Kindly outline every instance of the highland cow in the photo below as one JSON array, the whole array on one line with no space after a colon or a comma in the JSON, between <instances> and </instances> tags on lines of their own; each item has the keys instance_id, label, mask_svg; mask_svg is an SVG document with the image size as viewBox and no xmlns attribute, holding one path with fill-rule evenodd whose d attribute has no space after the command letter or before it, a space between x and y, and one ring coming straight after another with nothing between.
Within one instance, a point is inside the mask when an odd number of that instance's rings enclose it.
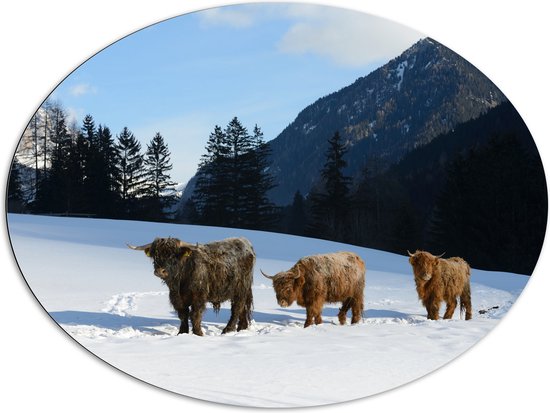
<instances>
[{"instance_id":1,"label":"highland cow","mask_svg":"<svg viewBox=\"0 0 550 413\"><path fill-rule=\"evenodd\" d=\"M417 250L413 255L408 251L409 257L409 261L413 268L414 277L418 296L427 310L427 315L428 319L435 320L439 319L439 310L441 301L445 301L446 305L446 310L443 317L445 319L451 319L457 306L457 298L460 298L460 310L461 314L465 311L465 319L468 320L472 318L472 311L470 287L470 267L466 261L458 257L453 257L446 259L440 258L443 254L439 256L435 256L427 252Z\"/></svg>"},{"instance_id":2,"label":"highland cow","mask_svg":"<svg viewBox=\"0 0 550 413\"><path fill-rule=\"evenodd\" d=\"M365 283L365 265L361 258L352 252L339 252L329 254L309 256L301 258L292 268L287 271L280 272L274 276L270 276L261 271L264 276L272 280L278 304L284 307L289 307L295 300L299 306L306 307L306 319L304 327L309 327L314 321L316 325L322 323L321 313L324 303L342 302L342 306L339 311L338 316L339 321L342 325L346 323L346 313L351 307L352 311L351 323L354 324L361 320L363 308L363 294Z\"/></svg>"},{"instance_id":3,"label":"highland cow","mask_svg":"<svg viewBox=\"0 0 550 413\"><path fill-rule=\"evenodd\" d=\"M251 318L253 300L252 293L253 268L255 261L255 254L250 242L244 238L231 238L220 241L195 245L173 238L156 238L152 243L137 247L128 245L131 249L144 251L153 261L155 275L163 280L169 288L169 298L181 321L178 334L189 333L189 315L191 320L193 334L203 336L201 328L202 314L208 302L212 303L215 312L218 313L222 302L231 300L231 316L222 334L235 330L238 321L237 331L247 329Z\"/></svg>"}]
</instances>

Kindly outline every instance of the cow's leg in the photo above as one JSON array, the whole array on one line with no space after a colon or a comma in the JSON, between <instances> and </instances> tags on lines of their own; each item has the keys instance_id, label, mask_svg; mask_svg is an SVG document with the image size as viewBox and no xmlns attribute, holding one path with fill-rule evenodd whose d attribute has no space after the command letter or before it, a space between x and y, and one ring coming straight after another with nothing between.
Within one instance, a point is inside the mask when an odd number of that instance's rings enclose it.
<instances>
[{"instance_id":1,"label":"cow's leg","mask_svg":"<svg viewBox=\"0 0 550 413\"><path fill-rule=\"evenodd\" d=\"M426 301L425 305L428 313L427 318L431 320L438 320L439 318L439 302L431 297Z\"/></svg>"},{"instance_id":2,"label":"cow's leg","mask_svg":"<svg viewBox=\"0 0 550 413\"><path fill-rule=\"evenodd\" d=\"M451 319L453 315L457 305L457 301L456 298L453 298L446 301L446 310L444 314L444 319Z\"/></svg>"},{"instance_id":3,"label":"cow's leg","mask_svg":"<svg viewBox=\"0 0 550 413\"><path fill-rule=\"evenodd\" d=\"M244 304L240 310L237 331L248 329L252 314L253 300L253 296L252 291L253 290L249 289L244 300Z\"/></svg>"},{"instance_id":4,"label":"cow's leg","mask_svg":"<svg viewBox=\"0 0 550 413\"><path fill-rule=\"evenodd\" d=\"M178 334L189 333L189 324L188 326L189 318L189 309L190 301L186 297L182 297L178 292L174 290L170 290L169 297L170 301L174 308L177 312L180 320L180 326Z\"/></svg>"},{"instance_id":5,"label":"cow's leg","mask_svg":"<svg viewBox=\"0 0 550 413\"><path fill-rule=\"evenodd\" d=\"M306 320L304 326L304 328L306 328L312 324L313 324L314 313L313 310L312 306L307 306L306 309Z\"/></svg>"},{"instance_id":6,"label":"cow's leg","mask_svg":"<svg viewBox=\"0 0 550 413\"><path fill-rule=\"evenodd\" d=\"M252 304L253 300L252 296L252 292L253 291L249 290L243 307L240 312L237 330L238 331L246 329L249 327L249 322L251 318Z\"/></svg>"},{"instance_id":7,"label":"cow's leg","mask_svg":"<svg viewBox=\"0 0 550 413\"><path fill-rule=\"evenodd\" d=\"M324 305L323 300L316 300L314 303L313 308L313 312L315 323L316 324L322 324L323 322L321 315L322 313L323 303Z\"/></svg>"},{"instance_id":8,"label":"cow's leg","mask_svg":"<svg viewBox=\"0 0 550 413\"><path fill-rule=\"evenodd\" d=\"M178 334L188 334L189 330L189 307L185 307L183 308L178 310L178 316L181 321L181 322Z\"/></svg>"},{"instance_id":9,"label":"cow's leg","mask_svg":"<svg viewBox=\"0 0 550 413\"><path fill-rule=\"evenodd\" d=\"M470 285L468 281L460 297L460 301L461 311L464 310L465 312L465 319L469 321L472 317L472 307L471 298Z\"/></svg>"},{"instance_id":10,"label":"cow's leg","mask_svg":"<svg viewBox=\"0 0 550 413\"><path fill-rule=\"evenodd\" d=\"M229 320L226 326L222 331L222 334L233 331L237 328L236 327L238 316L242 310L242 308L241 310L242 305L240 301L235 301L237 302L232 302L231 307L231 315Z\"/></svg>"},{"instance_id":11,"label":"cow's leg","mask_svg":"<svg viewBox=\"0 0 550 413\"><path fill-rule=\"evenodd\" d=\"M201 327L202 314L206 306L202 303L198 304L196 303L191 305L191 311L190 315L192 327L192 331L194 335L202 336L203 334Z\"/></svg>"},{"instance_id":12,"label":"cow's leg","mask_svg":"<svg viewBox=\"0 0 550 413\"><path fill-rule=\"evenodd\" d=\"M238 321L237 331L246 330L249 326L248 316L246 308L242 310Z\"/></svg>"},{"instance_id":13,"label":"cow's leg","mask_svg":"<svg viewBox=\"0 0 550 413\"><path fill-rule=\"evenodd\" d=\"M356 296L353 300L352 305L352 315L351 324L354 324L358 322L362 319L363 311L363 297L358 298Z\"/></svg>"},{"instance_id":14,"label":"cow's leg","mask_svg":"<svg viewBox=\"0 0 550 413\"><path fill-rule=\"evenodd\" d=\"M315 320L315 324L322 324L323 322L321 315L321 313L317 313L319 314L316 314L314 318Z\"/></svg>"},{"instance_id":15,"label":"cow's leg","mask_svg":"<svg viewBox=\"0 0 550 413\"><path fill-rule=\"evenodd\" d=\"M342 325L346 325L346 315L348 311L352 304L353 299L354 298L350 297L343 301L342 306L339 311L338 316L339 323Z\"/></svg>"}]
</instances>

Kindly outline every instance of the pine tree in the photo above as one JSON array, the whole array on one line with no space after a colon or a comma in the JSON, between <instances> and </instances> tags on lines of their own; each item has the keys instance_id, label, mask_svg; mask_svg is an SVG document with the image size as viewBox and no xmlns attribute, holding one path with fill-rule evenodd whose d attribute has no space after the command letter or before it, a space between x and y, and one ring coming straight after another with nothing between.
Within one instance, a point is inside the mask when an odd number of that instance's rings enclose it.
<instances>
[{"instance_id":1,"label":"pine tree","mask_svg":"<svg viewBox=\"0 0 550 413\"><path fill-rule=\"evenodd\" d=\"M143 156L141 153L141 145L129 129L125 126L118 136L118 141L116 145L117 155L117 167L118 171L117 175L118 181L119 194L122 204L122 216L129 218L135 218L139 215L137 199L143 195L143 179L144 175L143 164Z\"/></svg>"},{"instance_id":2,"label":"pine tree","mask_svg":"<svg viewBox=\"0 0 550 413\"><path fill-rule=\"evenodd\" d=\"M147 200L149 215L148 219L159 220L165 220L167 217L166 209L172 205L175 201L174 196L166 193L166 191L173 188L175 183L171 181L168 173L172 168L170 161L170 152L160 133L156 133L147 148L144 161L145 167L145 185L144 190Z\"/></svg>"},{"instance_id":3,"label":"pine tree","mask_svg":"<svg viewBox=\"0 0 550 413\"><path fill-rule=\"evenodd\" d=\"M229 198L230 200L229 187L231 178L229 172L229 146L226 140L226 136L220 126L216 125L213 132L209 136L206 147L206 152L201 158L192 199L196 213L197 223L219 226L226 225L229 215Z\"/></svg>"},{"instance_id":4,"label":"pine tree","mask_svg":"<svg viewBox=\"0 0 550 413\"><path fill-rule=\"evenodd\" d=\"M51 199L50 204L55 212L65 212L69 213L71 208L71 197L69 181L71 179L69 175L69 155L71 151L72 143L66 124L66 115L61 108L57 108L52 116L53 130L52 142L55 144L51 156L51 165L48 179L51 193L50 192Z\"/></svg>"},{"instance_id":5,"label":"pine tree","mask_svg":"<svg viewBox=\"0 0 550 413\"><path fill-rule=\"evenodd\" d=\"M82 141L82 154L84 177L83 187L85 206L85 212L101 216L101 213L97 214L104 208L104 197L102 191L103 166L101 156L99 150L99 136L92 115L85 115L81 129Z\"/></svg>"},{"instance_id":6,"label":"pine tree","mask_svg":"<svg viewBox=\"0 0 550 413\"><path fill-rule=\"evenodd\" d=\"M251 139L252 145L251 149L243 155L241 171L242 175L241 191L245 196L243 204L244 208L243 214L241 218L240 226L244 228L259 229L271 229L274 225L277 218L276 208L273 203L268 200L267 193L275 186L273 177L269 172L269 156L271 152L271 147L263 140L263 132L256 124Z\"/></svg>"},{"instance_id":7,"label":"pine tree","mask_svg":"<svg viewBox=\"0 0 550 413\"><path fill-rule=\"evenodd\" d=\"M95 122L92 116L93 115L88 114L84 117L81 129L83 134L85 138L91 145L95 145L97 142L97 135L95 126Z\"/></svg>"},{"instance_id":8,"label":"pine tree","mask_svg":"<svg viewBox=\"0 0 550 413\"><path fill-rule=\"evenodd\" d=\"M346 229L350 205L349 187L351 179L343 174L343 170L347 165L344 156L347 151L346 147L342 142L338 130L328 142L329 146L326 155L326 161L321 172L322 184L322 190L313 193L311 197L313 218L312 226L309 228L309 232L313 235L325 238L341 240L346 233Z\"/></svg>"},{"instance_id":9,"label":"pine tree","mask_svg":"<svg viewBox=\"0 0 550 413\"><path fill-rule=\"evenodd\" d=\"M339 133L337 131L328 142L329 146L327 153L326 152L327 160L321 174L325 182L325 186L327 194L327 202L330 207L335 210L340 211L346 210L349 203L349 186L352 179L343 175L343 169L347 166L347 162L343 158L347 150L341 140Z\"/></svg>"},{"instance_id":10,"label":"pine tree","mask_svg":"<svg viewBox=\"0 0 550 413\"><path fill-rule=\"evenodd\" d=\"M78 213L87 212L89 208L88 201L88 194L86 193L85 186L87 170L87 159L88 144L81 130L75 130L76 136L74 136L71 143L71 147L68 160L68 178L72 195L73 193L71 207L72 211Z\"/></svg>"},{"instance_id":11,"label":"pine tree","mask_svg":"<svg viewBox=\"0 0 550 413\"><path fill-rule=\"evenodd\" d=\"M248 131L235 116L229 123L225 130L226 141L229 147L227 175L232 178L227 181L226 191L229 197L228 213L226 226L235 227L240 227L246 222L247 200L248 195L246 191L247 185L245 174L250 161L248 157L254 149L254 144Z\"/></svg>"},{"instance_id":12,"label":"pine tree","mask_svg":"<svg viewBox=\"0 0 550 413\"><path fill-rule=\"evenodd\" d=\"M15 158L11 165L11 166L8 184L8 212L21 212L23 209L23 194L21 178L20 170L22 166Z\"/></svg>"},{"instance_id":13,"label":"pine tree","mask_svg":"<svg viewBox=\"0 0 550 413\"><path fill-rule=\"evenodd\" d=\"M268 172L268 165L269 147L263 140L263 134L257 125L254 130L254 134L250 135L240 121L235 116L223 131L218 125L211 134L206 145L206 153L201 159L193 196L193 204L196 209L198 217L198 223L220 226L266 229L272 226L276 217L275 206L267 199L267 191L273 187L273 179Z\"/></svg>"},{"instance_id":14,"label":"pine tree","mask_svg":"<svg viewBox=\"0 0 550 413\"><path fill-rule=\"evenodd\" d=\"M119 170L117 169L118 155L113 137L108 127L99 125L97 132L96 154L94 163L96 167L96 178L98 201L96 210L98 215L104 217L115 217L119 199L118 187L119 175Z\"/></svg>"}]
</instances>

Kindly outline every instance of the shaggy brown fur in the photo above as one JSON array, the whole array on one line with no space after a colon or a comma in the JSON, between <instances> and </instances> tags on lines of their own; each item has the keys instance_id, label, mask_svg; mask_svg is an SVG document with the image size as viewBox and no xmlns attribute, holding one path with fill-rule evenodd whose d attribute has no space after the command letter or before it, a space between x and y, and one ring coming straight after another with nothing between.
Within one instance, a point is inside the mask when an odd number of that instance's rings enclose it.
<instances>
[{"instance_id":1,"label":"shaggy brown fur","mask_svg":"<svg viewBox=\"0 0 550 413\"><path fill-rule=\"evenodd\" d=\"M460 298L460 311L465 313L466 321L472 318L472 309L470 291L470 267L466 261L458 257L453 257L446 259L434 256L428 252L418 250L413 254L409 253L409 261L413 268L414 277L418 296L427 310L427 315L428 319L435 320L439 319L439 308L442 301L446 301L446 310L444 314L444 319L451 319L456 308L457 304L457 297Z\"/></svg>"},{"instance_id":2,"label":"shaggy brown fur","mask_svg":"<svg viewBox=\"0 0 550 413\"><path fill-rule=\"evenodd\" d=\"M302 257L290 270L281 272L272 277L262 273L267 277L272 279L278 303L283 307L290 306L295 300L299 306L306 307L306 320L303 327L307 327L313 323L322 324L321 312L325 302L331 303L342 302L338 317L340 324L345 324L347 310L352 309L352 324L356 323L362 318L363 304L363 294L365 283L365 265L361 258L352 252L339 252L335 253Z\"/></svg>"},{"instance_id":3,"label":"shaggy brown fur","mask_svg":"<svg viewBox=\"0 0 550 413\"><path fill-rule=\"evenodd\" d=\"M255 254L250 242L244 238L231 238L202 245L193 245L174 238L156 238L152 243L139 247L129 247L133 249L143 250L153 261L155 275L163 280L168 286L170 300L181 321L179 334L189 332L188 320L190 315L193 333L199 336L203 335L201 328L202 314L208 301L213 304L214 311L219 312L221 302L231 300L231 316L222 333L234 331L238 321L237 331L248 328L253 304L252 290L253 268L255 261Z\"/></svg>"}]
</instances>

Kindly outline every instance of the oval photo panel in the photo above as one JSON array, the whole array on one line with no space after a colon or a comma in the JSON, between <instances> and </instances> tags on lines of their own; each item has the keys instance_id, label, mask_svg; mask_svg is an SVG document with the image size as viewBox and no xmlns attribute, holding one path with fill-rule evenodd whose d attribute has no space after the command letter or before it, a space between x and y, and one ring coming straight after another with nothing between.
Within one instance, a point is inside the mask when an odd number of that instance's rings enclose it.
<instances>
[{"instance_id":1,"label":"oval photo panel","mask_svg":"<svg viewBox=\"0 0 550 413\"><path fill-rule=\"evenodd\" d=\"M145 382L179 394L213 402L256 407L316 406L362 398L400 386L438 369L477 343L506 315L528 281L538 259L545 234L547 211L545 174L537 148L523 120L502 92L470 63L432 38L387 20L354 11L312 5L270 3L221 7L181 16L150 26L114 43L78 67L53 92L30 119L14 155L7 194L9 234L18 265L33 294L55 322L85 348L109 364Z\"/></svg>"}]
</instances>

